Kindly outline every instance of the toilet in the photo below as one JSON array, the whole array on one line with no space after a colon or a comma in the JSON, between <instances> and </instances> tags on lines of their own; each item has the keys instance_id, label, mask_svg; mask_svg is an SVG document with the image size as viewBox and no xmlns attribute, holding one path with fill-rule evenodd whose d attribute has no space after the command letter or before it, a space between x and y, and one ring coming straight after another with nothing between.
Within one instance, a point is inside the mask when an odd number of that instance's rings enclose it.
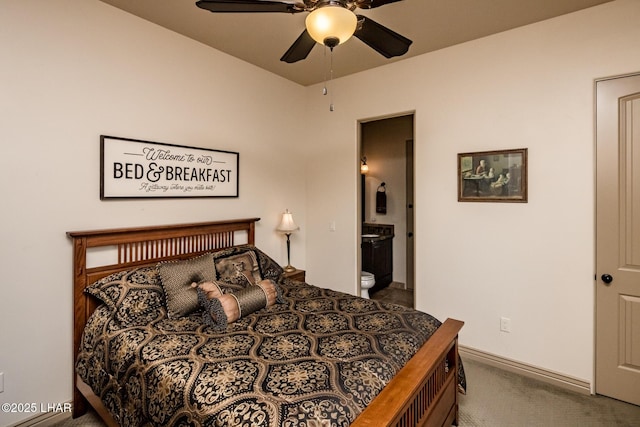
<instances>
[{"instance_id":1,"label":"toilet","mask_svg":"<svg viewBox=\"0 0 640 427\"><path fill-rule=\"evenodd\" d=\"M375 284L375 279L374 274L365 271L361 271L361 297L364 298L369 298L369 294L368 290L374 286Z\"/></svg>"}]
</instances>

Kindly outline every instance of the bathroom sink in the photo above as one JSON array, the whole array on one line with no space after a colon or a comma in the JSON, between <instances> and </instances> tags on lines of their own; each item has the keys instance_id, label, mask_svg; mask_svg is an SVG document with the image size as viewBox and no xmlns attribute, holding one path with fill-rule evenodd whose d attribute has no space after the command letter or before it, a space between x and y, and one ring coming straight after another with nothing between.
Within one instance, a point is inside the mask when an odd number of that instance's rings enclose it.
<instances>
[{"instance_id":1,"label":"bathroom sink","mask_svg":"<svg viewBox=\"0 0 640 427\"><path fill-rule=\"evenodd\" d=\"M362 238L375 238L379 237L379 234L364 234L363 233Z\"/></svg>"}]
</instances>

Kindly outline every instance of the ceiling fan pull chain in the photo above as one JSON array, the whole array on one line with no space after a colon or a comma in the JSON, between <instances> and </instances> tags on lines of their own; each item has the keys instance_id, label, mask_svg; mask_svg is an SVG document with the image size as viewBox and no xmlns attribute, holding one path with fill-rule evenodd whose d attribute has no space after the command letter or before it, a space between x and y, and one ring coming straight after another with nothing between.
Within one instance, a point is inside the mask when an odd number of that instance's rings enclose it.
<instances>
[{"instance_id":1,"label":"ceiling fan pull chain","mask_svg":"<svg viewBox=\"0 0 640 427\"><path fill-rule=\"evenodd\" d=\"M327 85L327 77L326 56L327 48L325 44L324 47L323 64L324 74L324 78L323 95L325 95L326 96L328 92Z\"/></svg>"},{"instance_id":2,"label":"ceiling fan pull chain","mask_svg":"<svg viewBox=\"0 0 640 427\"><path fill-rule=\"evenodd\" d=\"M333 81L333 48L330 48L330 86L332 85ZM330 106L329 110L332 112L334 111L333 96L333 91L331 91L330 94Z\"/></svg>"},{"instance_id":3,"label":"ceiling fan pull chain","mask_svg":"<svg viewBox=\"0 0 640 427\"><path fill-rule=\"evenodd\" d=\"M329 77L329 82L327 82L327 67L326 60L327 46L325 43L324 48L324 78L323 95L330 94L330 100L329 111L333 112L334 110L333 98L333 94L330 88L333 81L333 47L329 47L330 51Z\"/></svg>"}]
</instances>

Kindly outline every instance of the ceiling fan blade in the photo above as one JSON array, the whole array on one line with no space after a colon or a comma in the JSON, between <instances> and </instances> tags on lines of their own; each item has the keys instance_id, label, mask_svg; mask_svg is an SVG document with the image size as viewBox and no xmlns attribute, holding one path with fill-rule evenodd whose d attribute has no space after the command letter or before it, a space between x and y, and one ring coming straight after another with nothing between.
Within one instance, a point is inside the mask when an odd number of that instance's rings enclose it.
<instances>
[{"instance_id":1,"label":"ceiling fan blade","mask_svg":"<svg viewBox=\"0 0 640 427\"><path fill-rule=\"evenodd\" d=\"M404 55L408 50L413 41L372 20L363 16L357 15L358 21L358 26L354 34L359 39L382 55L388 58Z\"/></svg>"},{"instance_id":2,"label":"ceiling fan blade","mask_svg":"<svg viewBox=\"0 0 640 427\"><path fill-rule=\"evenodd\" d=\"M267 12L273 12L294 13L303 11L299 7L294 4L277 1L265 0L200 0L196 2L196 7L218 13L244 13Z\"/></svg>"},{"instance_id":3,"label":"ceiling fan blade","mask_svg":"<svg viewBox=\"0 0 640 427\"><path fill-rule=\"evenodd\" d=\"M311 37L306 29L302 33L296 40L282 57L280 60L289 63L293 63L305 59L309 54L316 43Z\"/></svg>"},{"instance_id":4,"label":"ceiling fan blade","mask_svg":"<svg viewBox=\"0 0 640 427\"><path fill-rule=\"evenodd\" d=\"M396 2L402 0L356 0L355 3L356 7L363 9L369 9L379 7L387 4Z\"/></svg>"}]
</instances>

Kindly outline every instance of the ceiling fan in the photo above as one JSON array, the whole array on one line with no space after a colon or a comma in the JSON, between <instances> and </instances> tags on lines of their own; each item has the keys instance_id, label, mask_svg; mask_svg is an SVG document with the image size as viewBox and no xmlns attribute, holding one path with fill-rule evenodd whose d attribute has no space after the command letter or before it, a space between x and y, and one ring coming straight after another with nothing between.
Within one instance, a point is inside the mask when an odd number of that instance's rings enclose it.
<instances>
[{"instance_id":1,"label":"ceiling fan","mask_svg":"<svg viewBox=\"0 0 640 427\"><path fill-rule=\"evenodd\" d=\"M345 42L353 35L385 57L389 58L403 55L407 52L412 41L367 17L355 14L354 9L371 9L401 0L304 0L294 3L271 0L199 0L195 4L200 8L216 13L294 13L309 12L305 22L306 28L280 60L288 63L292 63L305 59L317 42L332 49L336 46Z\"/></svg>"}]
</instances>

